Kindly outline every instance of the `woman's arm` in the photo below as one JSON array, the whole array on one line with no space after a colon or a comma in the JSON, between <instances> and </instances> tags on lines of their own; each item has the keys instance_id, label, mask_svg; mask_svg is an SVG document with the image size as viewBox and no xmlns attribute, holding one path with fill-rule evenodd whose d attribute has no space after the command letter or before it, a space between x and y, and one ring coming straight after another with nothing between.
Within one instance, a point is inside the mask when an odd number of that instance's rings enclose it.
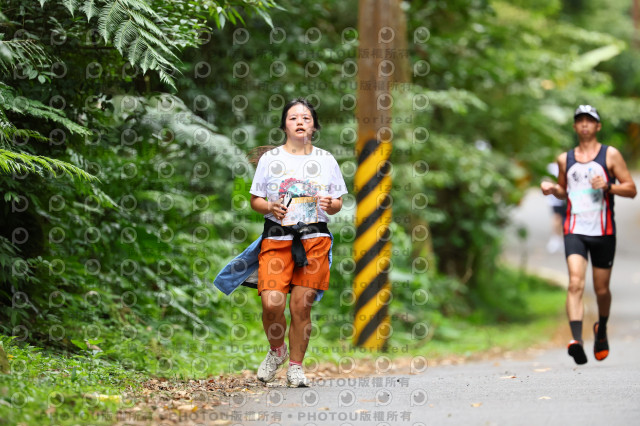
<instances>
[{"instance_id":1,"label":"woman's arm","mask_svg":"<svg viewBox=\"0 0 640 426\"><path fill-rule=\"evenodd\" d=\"M318 196L318 202L319 206L329 215L333 215L337 213L341 210L343 202L342 197L337 198L333 198L330 196Z\"/></svg>"},{"instance_id":2,"label":"woman's arm","mask_svg":"<svg viewBox=\"0 0 640 426\"><path fill-rule=\"evenodd\" d=\"M272 202L268 201L264 198L253 195L251 195L250 204L252 208L258 213L264 215L270 213L274 214L275 218L281 220L285 215L288 209L280 202Z\"/></svg>"}]
</instances>

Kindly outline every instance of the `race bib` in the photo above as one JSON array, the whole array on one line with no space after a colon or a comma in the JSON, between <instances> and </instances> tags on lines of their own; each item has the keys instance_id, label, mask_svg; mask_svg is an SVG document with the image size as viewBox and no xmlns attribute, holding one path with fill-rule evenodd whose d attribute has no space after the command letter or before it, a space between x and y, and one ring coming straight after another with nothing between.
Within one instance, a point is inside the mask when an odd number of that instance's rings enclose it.
<instances>
[{"instance_id":1,"label":"race bib","mask_svg":"<svg viewBox=\"0 0 640 426\"><path fill-rule=\"evenodd\" d=\"M571 213L576 214L595 211L602 211L605 207L603 193L603 191L599 189L587 188L589 189L573 190L569 192L568 197L571 203Z\"/></svg>"},{"instance_id":2,"label":"race bib","mask_svg":"<svg viewBox=\"0 0 640 426\"><path fill-rule=\"evenodd\" d=\"M295 225L299 222L303 222L307 224L318 222L318 214L317 197L299 197L297 198L292 198L288 208L287 214L285 216L282 220L282 226L288 226Z\"/></svg>"}]
</instances>

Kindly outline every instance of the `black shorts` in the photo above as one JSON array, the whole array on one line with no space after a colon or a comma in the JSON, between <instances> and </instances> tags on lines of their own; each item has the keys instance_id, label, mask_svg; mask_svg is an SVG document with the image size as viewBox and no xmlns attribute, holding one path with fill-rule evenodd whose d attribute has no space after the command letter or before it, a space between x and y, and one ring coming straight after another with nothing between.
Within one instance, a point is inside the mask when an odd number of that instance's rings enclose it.
<instances>
[{"instance_id":1,"label":"black shorts","mask_svg":"<svg viewBox=\"0 0 640 426\"><path fill-rule=\"evenodd\" d=\"M590 252L592 266L597 268L608 269L612 267L615 255L616 241L616 235L596 236L589 236L577 234L567 234L564 236L565 250L565 257L574 254L578 254L587 259Z\"/></svg>"}]
</instances>

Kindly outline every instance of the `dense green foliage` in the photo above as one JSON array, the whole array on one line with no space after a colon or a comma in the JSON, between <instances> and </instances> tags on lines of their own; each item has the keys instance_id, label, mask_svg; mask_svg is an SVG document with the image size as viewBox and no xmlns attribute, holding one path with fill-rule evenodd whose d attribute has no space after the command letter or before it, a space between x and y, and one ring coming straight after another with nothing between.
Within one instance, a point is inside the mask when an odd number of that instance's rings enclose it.
<instances>
[{"instance_id":1,"label":"dense green foliage","mask_svg":"<svg viewBox=\"0 0 640 426\"><path fill-rule=\"evenodd\" d=\"M102 353L84 349L78 353L67 356L54 356L30 345L17 345L12 343L10 338L0 337L0 364L3 359L11 364L11 371L2 371L0 375L0 386L3 390L1 397L5 403L0 409L3 421L9 424L98 424L111 424L115 419L116 408L131 407L135 402L133 395L139 390L140 375L127 369L123 366L108 362L102 359Z\"/></svg>"},{"instance_id":2,"label":"dense green foliage","mask_svg":"<svg viewBox=\"0 0 640 426\"><path fill-rule=\"evenodd\" d=\"M105 0L28 2L11 0L2 2L0 29L0 332L19 341L76 352L83 341L101 341L101 356L125 366L167 376L196 376L253 368L264 352L259 303L252 290L242 289L227 299L210 285L218 270L261 232L260 218L249 210L247 187L254 173L244 154L252 147L282 142L278 126L282 104L293 97L304 96L317 106L323 128L315 144L334 153L350 188L355 168L355 64L358 58L356 1L273 1ZM505 2L480 0L426 1L405 2L409 47L412 81L394 91L393 154L393 324L392 348L405 344L419 347L439 333L416 334L416 326L433 330L450 317L519 303L517 293L491 291L509 281L495 279L502 235L510 206L518 202L527 183L539 179L547 162L572 141L571 112L577 103L594 103L604 116L604 137L621 148L626 142L626 129L636 119L638 83L632 64L637 52L627 49L628 31L613 30L587 12L601 1L563 2L558 0ZM309 363L338 358L350 343L353 218L356 198L351 193L332 227L336 244L331 289L317 308L313 347L338 347L337 353L310 353ZM606 15L628 29L630 18L616 8ZM498 309L501 315L475 317L495 321L514 319L515 313ZM499 300L488 300L496 294L508 294Z\"/></svg>"}]
</instances>

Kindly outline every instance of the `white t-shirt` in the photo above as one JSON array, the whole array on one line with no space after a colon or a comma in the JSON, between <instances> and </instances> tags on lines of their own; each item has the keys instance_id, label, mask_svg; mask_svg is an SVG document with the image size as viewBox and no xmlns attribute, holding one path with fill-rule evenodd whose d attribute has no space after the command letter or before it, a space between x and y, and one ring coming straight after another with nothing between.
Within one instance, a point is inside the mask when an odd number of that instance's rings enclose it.
<instances>
[{"instance_id":1,"label":"white t-shirt","mask_svg":"<svg viewBox=\"0 0 640 426\"><path fill-rule=\"evenodd\" d=\"M262 155L258 163L250 191L251 194L260 197L266 197L268 201L278 201L288 192L294 197L306 197L329 196L337 199L348 192L338 164L332 154L325 150L314 147L309 155L296 155L288 153L281 147L276 147ZM318 208L318 221L329 222L328 217L323 209ZM267 213L264 218L280 223L272 213Z\"/></svg>"}]
</instances>

